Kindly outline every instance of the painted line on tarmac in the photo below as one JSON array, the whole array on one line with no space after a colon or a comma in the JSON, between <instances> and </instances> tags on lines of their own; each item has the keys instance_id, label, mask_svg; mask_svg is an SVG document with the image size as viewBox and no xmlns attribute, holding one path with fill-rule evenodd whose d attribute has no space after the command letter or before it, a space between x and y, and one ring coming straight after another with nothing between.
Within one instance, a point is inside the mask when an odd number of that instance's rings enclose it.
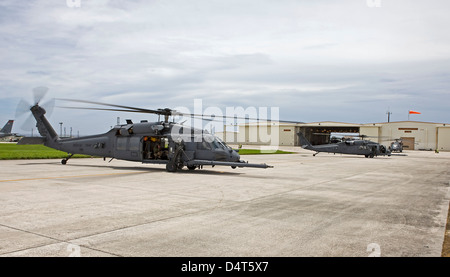
<instances>
[{"instance_id":1,"label":"painted line on tarmac","mask_svg":"<svg viewBox=\"0 0 450 277\"><path fill-rule=\"evenodd\" d=\"M137 171L136 172L116 173L100 174L82 175L66 176L48 177L36 178L18 179L4 180L0 180L0 184L2 182L14 182L23 181L42 180L58 179L75 178L90 177L107 176L122 175L133 174L142 173L146 173L148 172Z\"/></svg>"}]
</instances>

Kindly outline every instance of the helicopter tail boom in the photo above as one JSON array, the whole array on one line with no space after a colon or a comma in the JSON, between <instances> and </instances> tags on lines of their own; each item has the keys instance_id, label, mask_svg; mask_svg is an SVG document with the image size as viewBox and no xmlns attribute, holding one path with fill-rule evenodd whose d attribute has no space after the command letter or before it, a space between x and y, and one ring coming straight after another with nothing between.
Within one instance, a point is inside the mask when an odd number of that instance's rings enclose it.
<instances>
[{"instance_id":1,"label":"helicopter tail boom","mask_svg":"<svg viewBox=\"0 0 450 277\"><path fill-rule=\"evenodd\" d=\"M43 108L36 104L35 106L31 107L31 111L37 123L36 126L41 136L46 138L46 144L52 144L58 140L59 138L56 132L48 121L45 116L46 111Z\"/></svg>"}]
</instances>

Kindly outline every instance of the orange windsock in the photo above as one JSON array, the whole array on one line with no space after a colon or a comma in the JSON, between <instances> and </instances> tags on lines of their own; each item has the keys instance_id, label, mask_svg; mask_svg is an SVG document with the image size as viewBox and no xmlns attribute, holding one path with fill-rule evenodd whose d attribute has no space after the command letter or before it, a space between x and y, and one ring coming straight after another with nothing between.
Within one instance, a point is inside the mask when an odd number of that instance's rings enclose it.
<instances>
[{"instance_id":1,"label":"orange windsock","mask_svg":"<svg viewBox=\"0 0 450 277\"><path fill-rule=\"evenodd\" d=\"M410 110L409 113L410 114L422 114L419 112Z\"/></svg>"}]
</instances>

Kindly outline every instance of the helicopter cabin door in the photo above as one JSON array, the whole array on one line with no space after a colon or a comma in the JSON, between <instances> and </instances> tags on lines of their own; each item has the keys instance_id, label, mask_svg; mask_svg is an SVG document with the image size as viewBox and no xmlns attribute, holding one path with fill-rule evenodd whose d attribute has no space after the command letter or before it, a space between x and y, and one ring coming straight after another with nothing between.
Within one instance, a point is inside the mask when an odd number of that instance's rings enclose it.
<instances>
[{"instance_id":1,"label":"helicopter cabin door","mask_svg":"<svg viewBox=\"0 0 450 277\"><path fill-rule=\"evenodd\" d=\"M120 159L134 161L140 161L141 159L140 154L139 156L141 143L140 141L140 137L136 136L132 136L126 137L118 136L117 135L116 140L114 155L115 158Z\"/></svg>"},{"instance_id":2,"label":"helicopter cabin door","mask_svg":"<svg viewBox=\"0 0 450 277\"><path fill-rule=\"evenodd\" d=\"M142 138L142 159L145 160L168 160L169 141L167 137L163 136L146 136Z\"/></svg>"}]
</instances>

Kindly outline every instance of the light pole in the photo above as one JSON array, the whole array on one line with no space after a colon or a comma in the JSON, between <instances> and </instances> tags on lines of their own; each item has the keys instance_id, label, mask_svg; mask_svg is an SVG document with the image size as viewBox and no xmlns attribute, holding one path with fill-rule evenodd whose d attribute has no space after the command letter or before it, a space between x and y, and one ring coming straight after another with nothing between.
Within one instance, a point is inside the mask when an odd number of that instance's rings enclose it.
<instances>
[{"instance_id":1,"label":"light pole","mask_svg":"<svg viewBox=\"0 0 450 277\"><path fill-rule=\"evenodd\" d=\"M389 108L386 114L388 115L388 124L390 121L390 117L392 113L392 112L389 111Z\"/></svg>"}]
</instances>

